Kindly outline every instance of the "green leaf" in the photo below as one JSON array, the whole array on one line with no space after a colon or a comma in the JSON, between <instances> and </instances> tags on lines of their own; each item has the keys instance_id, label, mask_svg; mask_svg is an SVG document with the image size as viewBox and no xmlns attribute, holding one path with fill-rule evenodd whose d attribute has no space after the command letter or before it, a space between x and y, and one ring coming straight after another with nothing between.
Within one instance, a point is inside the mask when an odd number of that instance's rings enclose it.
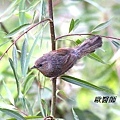
<instances>
[{"instance_id":1,"label":"green leaf","mask_svg":"<svg viewBox=\"0 0 120 120\"><path fill-rule=\"evenodd\" d=\"M21 68L22 74L25 78L26 73L25 71L26 67L25 69L26 65L26 61L27 51L27 40L25 39L22 46L21 57Z\"/></svg>"},{"instance_id":2,"label":"green leaf","mask_svg":"<svg viewBox=\"0 0 120 120\"><path fill-rule=\"evenodd\" d=\"M40 7L40 11L39 9L40 13L39 18L40 21L46 17L46 6L44 0L41 0Z\"/></svg>"},{"instance_id":3,"label":"green leaf","mask_svg":"<svg viewBox=\"0 0 120 120\"><path fill-rule=\"evenodd\" d=\"M28 115L33 115L33 111L32 108L33 106L32 105L29 100L26 100L28 99L24 97L22 93L21 92L21 96L17 99L17 103L21 104L21 106L26 112L27 110ZM31 106L32 106L32 107L31 107Z\"/></svg>"},{"instance_id":4,"label":"green leaf","mask_svg":"<svg viewBox=\"0 0 120 120\"><path fill-rule=\"evenodd\" d=\"M10 58L9 57L9 61L14 74L15 80L16 80L17 88L18 96L20 92L20 87L18 79L17 72L15 70L12 59Z\"/></svg>"},{"instance_id":5,"label":"green leaf","mask_svg":"<svg viewBox=\"0 0 120 120\"><path fill-rule=\"evenodd\" d=\"M82 41L78 39L75 41L77 45L81 44L82 42Z\"/></svg>"},{"instance_id":6,"label":"green leaf","mask_svg":"<svg viewBox=\"0 0 120 120\"><path fill-rule=\"evenodd\" d=\"M92 31L93 32L101 31L102 30L109 26L111 23L111 19L107 21L96 26Z\"/></svg>"},{"instance_id":7,"label":"green leaf","mask_svg":"<svg viewBox=\"0 0 120 120\"><path fill-rule=\"evenodd\" d=\"M8 115L17 119L18 120L26 120L23 116L16 112L15 111L3 108L0 108L0 112L1 111Z\"/></svg>"},{"instance_id":8,"label":"green leaf","mask_svg":"<svg viewBox=\"0 0 120 120\"><path fill-rule=\"evenodd\" d=\"M69 32L69 33L77 27L78 27L79 23L80 23L81 19L75 19L77 20L72 19L70 23Z\"/></svg>"},{"instance_id":9,"label":"green leaf","mask_svg":"<svg viewBox=\"0 0 120 120\"><path fill-rule=\"evenodd\" d=\"M36 0L32 0L34 1L30 1L29 0L30 4L29 8L26 9L26 12L31 10L35 8L36 8L36 6L42 1Z\"/></svg>"},{"instance_id":10,"label":"green leaf","mask_svg":"<svg viewBox=\"0 0 120 120\"><path fill-rule=\"evenodd\" d=\"M17 50L15 45L14 44L12 53L13 63L14 67L17 74Z\"/></svg>"},{"instance_id":11,"label":"green leaf","mask_svg":"<svg viewBox=\"0 0 120 120\"><path fill-rule=\"evenodd\" d=\"M45 112L43 108L42 101L40 94L40 89L38 89L38 95L39 105L41 112L42 116L45 117Z\"/></svg>"},{"instance_id":12,"label":"green leaf","mask_svg":"<svg viewBox=\"0 0 120 120\"><path fill-rule=\"evenodd\" d=\"M97 61L103 64L106 64L99 56L94 53L92 53L88 55L88 57Z\"/></svg>"},{"instance_id":13,"label":"green leaf","mask_svg":"<svg viewBox=\"0 0 120 120\"><path fill-rule=\"evenodd\" d=\"M15 105L13 96L12 95L10 91L4 81L3 80L3 84L6 90L9 101L13 104L11 105Z\"/></svg>"},{"instance_id":14,"label":"green leaf","mask_svg":"<svg viewBox=\"0 0 120 120\"><path fill-rule=\"evenodd\" d=\"M69 32L69 33L73 30L74 26L74 22L75 24L74 19L72 19L70 23Z\"/></svg>"},{"instance_id":15,"label":"green leaf","mask_svg":"<svg viewBox=\"0 0 120 120\"><path fill-rule=\"evenodd\" d=\"M112 42L119 50L120 46L120 43L116 42L117 41L112 41Z\"/></svg>"},{"instance_id":16,"label":"green leaf","mask_svg":"<svg viewBox=\"0 0 120 120\"><path fill-rule=\"evenodd\" d=\"M16 28L6 35L7 38L14 36L14 35L23 31L27 28L28 28L30 24L24 24Z\"/></svg>"},{"instance_id":17,"label":"green leaf","mask_svg":"<svg viewBox=\"0 0 120 120\"><path fill-rule=\"evenodd\" d=\"M79 119L75 112L73 108L72 107L72 111L74 118L74 120L79 120Z\"/></svg>"},{"instance_id":18,"label":"green leaf","mask_svg":"<svg viewBox=\"0 0 120 120\"><path fill-rule=\"evenodd\" d=\"M81 19L76 19L74 23L74 27L75 25L74 29L77 25L78 26L81 21Z\"/></svg>"},{"instance_id":19,"label":"green leaf","mask_svg":"<svg viewBox=\"0 0 120 120\"><path fill-rule=\"evenodd\" d=\"M112 69L113 71L112 67L114 66L115 62L114 62L110 64L107 64L107 65L104 70L103 70L98 74L100 75L96 75L95 79L99 79L103 77L109 73L111 73Z\"/></svg>"},{"instance_id":20,"label":"green leaf","mask_svg":"<svg viewBox=\"0 0 120 120\"><path fill-rule=\"evenodd\" d=\"M89 3L97 8L102 11L106 10L97 3L92 0L83 0Z\"/></svg>"},{"instance_id":21,"label":"green leaf","mask_svg":"<svg viewBox=\"0 0 120 120\"><path fill-rule=\"evenodd\" d=\"M17 9L17 6L20 0L14 0L9 6L0 16L0 22L2 22L11 17L16 9Z\"/></svg>"},{"instance_id":22,"label":"green leaf","mask_svg":"<svg viewBox=\"0 0 120 120\"><path fill-rule=\"evenodd\" d=\"M21 0L19 6L19 24L21 25L25 24L25 19L26 21L25 14L25 8L26 2L25 4L26 0Z\"/></svg>"},{"instance_id":23,"label":"green leaf","mask_svg":"<svg viewBox=\"0 0 120 120\"><path fill-rule=\"evenodd\" d=\"M6 41L1 44L0 43L0 47L9 42L11 42L11 40L8 40Z\"/></svg>"},{"instance_id":24,"label":"green leaf","mask_svg":"<svg viewBox=\"0 0 120 120\"><path fill-rule=\"evenodd\" d=\"M35 76L29 75L24 84L23 91L24 96L25 95L32 85L32 84L34 80Z\"/></svg>"},{"instance_id":25,"label":"green leaf","mask_svg":"<svg viewBox=\"0 0 120 120\"><path fill-rule=\"evenodd\" d=\"M65 75L64 75L60 77L62 78L62 79L73 84L86 88L94 90L101 91L108 93L113 93L111 90L100 87L99 87L88 82L77 78Z\"/></svg>"},{"instance_id":26,"label":"green leaf","mask_svg":"<svg viewBox=\"0 0 120 120\"><path fill-rule=\"evenodd\" d=\"M27 57L25 67L25 73L27 73L28 68L30 59L35 46L37 42L40 38L39 34L34 41L34 42Z\"/></svg>"},{"instance_id":27,"label":"green leaf","mask_svg":"<svg viewBox=\"0 0 120 120\"><path fill-rule=\"evenodd\" d=\"M87 118L87 114L85 117L84 112L85 111L83 111L78 108L72 108L72 112L75 120L86 120ZM88 119L89 119L89 118L88 117ZM92 119L91 118L91 120L92 120Z\"/></svg>"}]
</instances>

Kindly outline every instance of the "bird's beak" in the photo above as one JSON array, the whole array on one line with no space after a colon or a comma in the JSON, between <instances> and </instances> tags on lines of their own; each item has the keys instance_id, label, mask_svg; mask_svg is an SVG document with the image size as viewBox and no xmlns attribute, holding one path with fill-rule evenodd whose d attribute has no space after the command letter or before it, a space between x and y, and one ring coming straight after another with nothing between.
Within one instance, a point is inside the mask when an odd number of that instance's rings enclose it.
<instances>
[{"instance_id":1,"label":"bird's beak","mask_svg":"<svg viewBox=\"0 0 120 120\"><path fill-rule=\"evenodd\" d=\"M36 68L38 67L34 66L29 69L32 69Z\"/></svg>"}]
</instances>

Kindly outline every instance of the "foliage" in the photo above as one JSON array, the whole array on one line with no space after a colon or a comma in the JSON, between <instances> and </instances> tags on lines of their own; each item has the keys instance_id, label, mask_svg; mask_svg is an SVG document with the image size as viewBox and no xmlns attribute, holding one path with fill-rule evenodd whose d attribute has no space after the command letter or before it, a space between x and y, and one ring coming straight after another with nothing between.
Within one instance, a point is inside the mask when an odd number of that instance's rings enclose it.
<instances>
[{"instance_id":1,"label":"foliage","mask_svg":"<svg viewBox=\"0 0 120 120\"><path fill-rule=\"evenodd\" d=\"M34 23L38 23L43 20L48 18L48 4L47 0L21 0L7 1L1 0L0 19L1 24L0 33L0 57L5 53L7 53L1 58L0 62L0 82L1 86L0 91L0 118L7 119L42 119L42 118L50 115L50 103L52 94L51 93L51 81L36 70L32 70L30 69L33 65L36 59L43 54L51 50L51 44L49 28L49 19L39 24L34 27ZM102 48L78 61L74 67L66 73L68 75L63 75L60 80L58 78L57 91L57 108L56 117L61 118L68 120L88 120L101 120L99 119L108 120L119 120L120 114L119 90L120 70L119 58L120 56L120 42L116 40L109 39L103 38L103 44ZM93 34L98 34L104 36L110 36L119 37L119 33L120 27L119 22L120 18L119 13L120 4L119 1L111 1L110 5L107 1L87 0L65 1L58 0L53 2L55 27L56 37L67 34L82 34L86 33ZM56 41L57 45L57 48L62 47L73 47L76 45L81 43L87 36L66 36ZM96 96L113 96L117 94L117 99L116 104L112 103L95 103L94 100ZM11 44L11 49L7 50ZM26 33L23 35L21 34Z\"/></svg>"}]
</instances>

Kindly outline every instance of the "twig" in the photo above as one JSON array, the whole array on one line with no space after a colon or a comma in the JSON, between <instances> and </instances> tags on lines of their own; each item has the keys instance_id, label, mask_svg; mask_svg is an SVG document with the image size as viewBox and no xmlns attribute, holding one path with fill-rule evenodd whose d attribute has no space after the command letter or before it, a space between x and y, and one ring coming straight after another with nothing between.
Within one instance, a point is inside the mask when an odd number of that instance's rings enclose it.
<instances>
[{"instance_id":1,"label":"twig","mask_svg":"<svg viewBox=\"0 0 120 120\"><path fill-rule=\"evenodd\" d=\"M83 34L68 34L60 36L55 39L55 41L65 37L72 36L79 36L86 35L90 35L94 36L98 34L85 33ZM115 39L116 40L120 40L120 38L112 37L113 36L108 36L98 35L105 38Z\"/></svg>"},{"instance_id":2,"label":"twig","mask_svg":"<svg viewBox=\"0 0 120 120\"><path fill-rule=\"evenodd\" d=\"M48 7L49 11L48 9L49 13L49 18L51 18L52 20L50 23L50 30L51 36L52 50L55 50L56 49L55 38L54 24L53 20L53 11L52 0L48 0ZM51 114L54 118L55 115L56 103L56 78L52 78L52 94L51 107Z\"/></svg>"},{"instance_id":3,"label":"twig","mask_svg":"<svg viewBox=\"0 0 120 120\"><path fill-rule=\"evenodd\" d=\"M14 44L16 44L17 41L25 34L38 25L46 21L52 22L50 21L53 21L49 18L44 20L43 20L33 25L29 28L27 28L29 29L24 32L19 36L18 37L17 39L13 41L13 42L2 55L0 58L0 61L3 57Z\"/></svg>"}]
</instances>

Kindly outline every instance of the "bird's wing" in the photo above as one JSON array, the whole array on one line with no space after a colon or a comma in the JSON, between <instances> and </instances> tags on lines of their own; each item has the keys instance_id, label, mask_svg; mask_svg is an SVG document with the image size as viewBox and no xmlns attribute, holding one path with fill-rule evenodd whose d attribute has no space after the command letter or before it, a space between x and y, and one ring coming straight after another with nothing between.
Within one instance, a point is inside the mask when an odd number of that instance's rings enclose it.
<instances>
[{"instance_id":1,"label":"bird's wing","mask_svg":"<svg viewBox=\"0 0 120 120\"><path fill-rule=\"evenodd\" d=\"M58 49L56 52L56 53L58 57L58 59L60 63L59 66L61 63L61 68L62 74L66 72L72 67L74 67L72 66L76 63L77 59L76 55L75 54L73 49Z\"/></svg>"}]
</instances>

